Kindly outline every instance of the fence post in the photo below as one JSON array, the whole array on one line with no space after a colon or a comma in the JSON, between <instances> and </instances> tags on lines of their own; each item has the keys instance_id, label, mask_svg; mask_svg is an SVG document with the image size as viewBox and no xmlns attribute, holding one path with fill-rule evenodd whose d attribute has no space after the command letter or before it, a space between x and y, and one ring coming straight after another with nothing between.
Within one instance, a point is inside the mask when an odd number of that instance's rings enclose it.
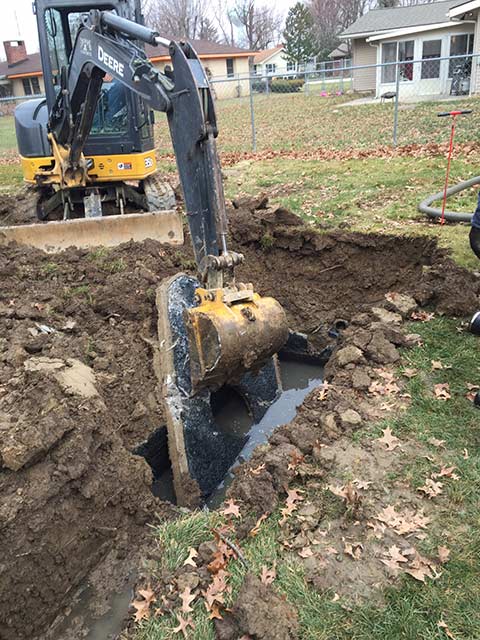
<instances>
[{"instance_id":1,"label":"fence post","mask_svg":"<svg viewBox=\"0 0 480 640\"><path fill-rule=\"evenodd\" d=\"M396 69L396 87L395 91L396 95L395 98L394 113L393 136L393 146L396 147L398 138L398 120L399 100L400 78L400 64L397 60Z\"/></svg>"},{"instance_id":2,"label":"fence post","mask_svg":"<svg viewBox=\"0 0 480 640\"><path fill-rule=\"evenodd\" d=\"M266 90L265 92L267 96L269 95L270 91L269 81L269 77L267 74L265 77Z\"/></svg>"},{"instance_id":3,"label":"fence post","mask_svg":"<svg viewBox=\"0 0 480 640\"><path fill-rule=\"evenodd\" d=\"M257 148L256 137L255 118L254 113L253 85L251 75L249 78L249 93L250 111L251 123L252 145L252 152L256 152Z\"/></svg>"},{"instance_id":4,"label":"fence post","mask_svg":"<svg viewBox=\"0 0 480 640\"><path fill-rule=\"evenodd\" d=\"M309 96L309 90L308 73L306 69L304 76L304 91L305 95Z\"/></svg>"},{"instance_id":5,"label":"fence post","mask_svg":"<svg viewBox=\"0 0 480 640\"><path fill-rule=\"evenodd\" d=\"M345 94L344 87L344 76L345 60L343 59L341 63L342 64L341 69L341 75L340 90L343 96L344 92Z\"/></svg>"}]
</instances>

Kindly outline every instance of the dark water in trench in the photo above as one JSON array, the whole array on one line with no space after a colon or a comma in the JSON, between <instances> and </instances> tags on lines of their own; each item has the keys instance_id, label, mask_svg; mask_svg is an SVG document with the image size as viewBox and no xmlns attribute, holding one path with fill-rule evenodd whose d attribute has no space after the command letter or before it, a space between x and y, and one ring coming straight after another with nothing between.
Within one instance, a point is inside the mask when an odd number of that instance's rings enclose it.
<instances>
[{"instance_id":1,"label":"dark water in trench","mask_svg":"<svg viewBox=\"0 0 480 640\"><path fill-rule=\"evenodd\" d=\"M217 394L212 400L212 407L219 430L239 435L248 435L248 441L222 483L210 498L207 504L208 508L215 508L223 502L227 488L233 479L232 470L239 464L249 459L255 448L266 441L276 427L289 422L295 417L298 408L310 391L322 384L323 368L317 365L292 361L280 361L280 368L283 390L279 397L269 408L260 422L253 424L252 419L242 398L231 390ZM121 633L132 597L132 590L135 580L134 576L130 576L124 590L119 593L112 594L109 613L99 618L93 619L90 612L90 606L93 595L88 585L79 597L79 602L73 609L70 619L81 617L84 619L84 627L89 630L83 637L87 640L112 640ZM164 500L174 501L173 485L171 470L166 470L153 483L152 490L155 495ZM70 627L67 620L64 628Z\"/></svg>"}]
</instances>

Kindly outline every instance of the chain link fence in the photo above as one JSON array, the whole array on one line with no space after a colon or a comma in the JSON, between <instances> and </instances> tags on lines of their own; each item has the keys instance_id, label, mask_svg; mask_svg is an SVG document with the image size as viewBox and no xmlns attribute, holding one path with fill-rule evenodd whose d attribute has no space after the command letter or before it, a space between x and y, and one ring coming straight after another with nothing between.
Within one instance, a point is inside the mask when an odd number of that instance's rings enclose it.
<instances>
[{"instance_id":1,"label":"chain link fence","mask_svg":"<svg viewBox=\"0 0 480 640\"><path fill-rule=\"evenodd\" d=\"M437 112L460 108L475 108L477 96L480 92L480 54L445 57L432 56L417 60L412 59L373 65L354 66L350 64L296 73L283 72L265 75L238 76L233 78L215 78L210 82L215 96L220 129L220 146L225 151L308 150L318 148L346 149L352 146L359 148L372 148L382 145L401 145L444 141L445 128L443 123L438 121ZM480 124L480 114L473 114L475 124ZM468 135L472 135L472 127L468 126ZM473 130L476 138L476 126Z\"/></svg>"},{"instance_id":2,"label":"chain link fence","mask_svg":"<svg viewBox=\"0 0 480 640\"><path fill-rule=\"evenodd\" d=\"M220 132L219 147L223 153L241 153L277 151L297 153L329 149L371 149L386 145L408 145L413 143L444 142L446 137L445 122L436 117L438 112L469 108L474 110L466 126L459 128L457 140L476 140L480 124L480 115L476 108L480 87L480 53L460 56L444 57L433 55L418 60L408 59L375 65L352 66L348 60L334 64L318 64L303 71L282 71L266 74L257 73L211 78L211 88L215 99ZM172 153L166 119L158 115L156 128L159 155ZM38 96L0 99L0 114L6 118L0 129L4 132L13 112L17 102Z\"/></svg>"}]
</instances>

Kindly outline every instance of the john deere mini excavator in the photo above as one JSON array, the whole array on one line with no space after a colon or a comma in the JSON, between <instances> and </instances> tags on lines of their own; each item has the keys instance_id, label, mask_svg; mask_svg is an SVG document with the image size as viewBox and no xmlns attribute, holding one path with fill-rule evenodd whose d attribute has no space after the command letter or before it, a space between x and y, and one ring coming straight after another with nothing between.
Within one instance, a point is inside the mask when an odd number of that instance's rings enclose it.
<instances>
[{"instance_id":1,"label":"john deere mini excavator","mask_svg":"<svg viewBox=\"0 0 480 640\"><path fill-rule=\"evenodd\" d=\"M109 200L117 205L121 214L129 201L141 209L160 208L158 200L152 201L151 181L155 171L152 109L166 113L184 196L185 210L199 274L188 305L180 293L173 297L172 304L183 303L181 341L188 333L190 382L189 392L195 394L206 388L217 388L227 381L241 378L245 372L261 368L286 340L288 332L284 310L273 298L261 298L250 285L235 285L234 268L243 261L243 255L227 250L227 222L220 165L216 147L217 127L213 100L206 74L192 46L186 42L167 42L142 23L139 0L79 0L35 0L47 101L32 101L20 105L15 112L17 138L26 180L34 184L40 193L38 216L42 221L60 207L64 220L28 225L31 233L22 239L20 226L10 235L0 228L0 242L13 239L33 245L41 235L44 248L48 249L49 234L57 235L64 229L66 235L60 247L54 237L51 241L53 249L78 244L83 223L115 220L106 233L115 234L115 226L131 215L103 215L102 204ZM151 63L144 52L143 43L167 45L172 64L160 73ZM133 214L148 221L139 237L129 230L126 238L158 237L153 228L153 215L166 229L173 221L161 211L153 214ZM84 219L71 219L76 204L84 203ZM167 242L175 235L175 229L164 235ZM169 318L169 308L158 312Z\"/></svg>"}]
</instances>

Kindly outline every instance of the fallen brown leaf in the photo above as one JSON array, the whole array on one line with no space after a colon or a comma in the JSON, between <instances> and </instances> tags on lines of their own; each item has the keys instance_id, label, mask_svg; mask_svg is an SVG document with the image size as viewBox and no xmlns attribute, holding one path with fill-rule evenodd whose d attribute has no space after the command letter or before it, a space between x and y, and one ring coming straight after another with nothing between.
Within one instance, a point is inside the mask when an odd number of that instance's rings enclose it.
<instances>
[{"instance_id":1,"label":"fallen brown leaf","mask_svg":"<svg viewBox=\"0 0 480 640\"><path fill-rule=\"evenodd\" d=\"M383 436L377 439L377 442L385 445L387 451L391 451L395 450L399 445L400 447L401 441L397 437L393 435L392 431L388 426L386 429L382 430Z\"/></svg>"},{"instance_id":2,"label":"fallen brown leaf","mask_svg":"<svg viewBox=\"0 0 480 640\"><path fill-rule=\"evenodd\" d=\"M134 600L131 604L136 609L134 617L135 622L139 622L143 619L148 619L150 616L150 606L148 602L144 600Z\"/></svg>"},{"instance_id":3,"label":"fallen brown leaf","mask_svg":"<svg viewBox=\"0 0 480 640\"><path fill-rule=\"evenodd\" d=\"M195 567L197 567L197 565L194 559L194 558L198 557L198 554L195 548L190 548L189 551L189 555L188 557L183 564L185 565L189 565Z\"/></svg>"},{"instance_id":4,"label":"fallen brown leaf","mask_svg":"<svg viewBox=\"0 0 480 640\"><path fill-rule=\"evenodd\" d=\"M450 551L447 547L443 546L438 546L438 553L439 559L442 564L445 564L449 559L450 553Z\"/></svg>"},{"instance_id":5,"label":"fallen brown leaf","mask_svg":"<svg viewBox=\"0 0 480 640\"><path fill-rule=\"evenodd\" d=\"M435 397L441 400L445 400L445 401L451 398L449 383L439 383L434 386L434 393Z\"/></svg>"},{"instance_id":6,"label":"fallen brown leaf","mask_svg":"<svg viewBox=\"0 0 480 640\"><path fill-rule=\"evenodd\" d=\"M431 499L435 498L442 493L442 489L443 485L441 482L436 482L431 478L427 478L424 486L418 488L418 491L423 492L425 496Z\"/></svg>"},{"instance_id":7,"label":"fallen brown leaf","mask_svg":"<svg viewBox=\"0 0 480 640\"><path fill-rule=\"evenodd\" d=\"M179 623L178 627L173 628L173 633L182 633L185 638L186 636L186 630L189 626L190 627L194 630L195 626L191 617L184 619L181 615L177 615L177 620Z\"/></svg>"},{"instance_id":8,"label":"fallen brown leaf","mask_svg":"<svg viewBox=\"0 0 480 640\"><path fill-rule=\"evenodd\" d=\"M356 479L354 481L353 479L353 483L358 489L362 490L366 490L372 483L372 481L364 481Z\"/></svg>"},{"instance_id":9,"label":"fallen brown leaf","mask_svg":"<svg viewBox=\"0 0 480 640\"><path fill-rule=\"evenodd\" d=\"M418 372L418 370L414 368L405 368L402 373L403 376L409 378L409 379L414 377L417 376Z\"/></svg>"},{"instance_id":10,"label":"fallen brown leaf","mask_svg":"<svg viewBox=\"0 0 480 640\"><path fill-rule=\"evenodd\" d=\"M445 448L445 440L440 440L436 438L432 437L433 438L428 439L428 443L438 448Z\"/></svg>"},{"instance_id":11,"label":"fallen brown leaf","mask_svg":"<svg viewBox=\"0 0 480 640\"><path fill-rule=\"evenodd\" d=\"M136 622L140 622L143 619L148 619L150 616L150 605L157 600L154 593L150 586L145 589L139 589L138 594L144 599L140 600L134 600L131 604L136 609L134 618Z\"/></svg>"},{"instance_id":12,"label":"fallen brown leaf","mask_svg":"<svg viewBox=\"0 0 480 640\"><path fill-rule=\"evenodd\" d=\"M395 545L393 545L389 548L388 553L392 560L398 563L408 562L408 558L404 556L400 549Z\"/></svg>"},{"instance_id":13,"label":"fallen brown leaf","mask_svg":"<svg viewBox=\"0 0 480 640\"><path fill-rule=\"evenodd\" d=\"M266 466L265 463L263 463L257 466L257 467L250 470L251 475L256 476L258 476L261 472L261 471L265 469Z\"/></svg>"},{"instance_id":14,"label":"fallen brown leaf","mask_svg":"<svg viewBox=\"0 0 480 640\"><path fill-rule=\"evenodd\" d=\"M451 631L449 629L446 623L442 620L440 620L437 624L438 628L442 629L450 640L455 640L455 638Z\"/></svg>"},{"instance_id":15,"label":"fallen brown leaf","mask_svg":"<svg viewBox=\"0 0 480 640\"><path fill-rule=\"evenodd\" d=\"M274 565L270 570L266 565L263 565L262 567L260 579L262 583L267 585L272 583L275 580L276 576L276 570Z\"/></svg>"},{"instance_id":16,"label":"fallen brown leaf","mask_svg":"<svg viewBox=\"0 0 480 640\"><path fill-rule=\"evenodd\" d=\"M361 557L363 549L363 545L360 543L350 543L344 541L344 553L349 556L356 560L357 560Z\"/></svg>"},{"instance_id":17,"label":"fallen brown leaf","mask_svg":"<svg viewBox=\"0 0 480 640\"><path fill-rule=\"evenodd\" d=\"M428 313L425 311L413 311L411 315L411 319L423 322L427 322L432 320L434 317L434 313Z\"/></svg>"},{"instance_id":18,"label":"fallen brown leaf","mask_svg":"<svg viewBox=\"0 0 480 640\"><path fill-rule=\"evenodd\" d=\"M469 459L469 453L467 448L464 448L463 453L463 458L465 459Z\"/></svg>"},{"instance_id":19,"label":"fallen brown leaf","mask_svg":"<svg viewBox=\"0 0 480 640\"><path fill-rule=\"evenodd\" d=\"M262 522L263 522L267 519L268 515L268 514L264 513L266 514L261 515L256 522L256 523L252 529L250 530L248 535L251 537L255 537L259 533Z\"/></svg>"},{"instance_id":20,"label":"fallen brown leaf","mask_svg":"<svg viewBox=\"0 0 480 640\"><path fill-rule=\"evenodd\" d=\"M190 603L197 598L195 594L191 592L191 589L187 586L179 595L182 601L181 609L183 613L188 613L194 610L190 607Z\"/></svg>"},{"instance_id":21,"label":"fallen brown leaf","mask_svg":"<svg viewBox=\"0 0 480 640\"><path fill-rule=\"evenodd\" d=\"M219 609L219 605L216 603L214 603L211 608L209 614L208 619L212 620L213 619L223 619Z\"/></svg>"},{"instance_id":22,"label":"fallen brown leaf","mask_svg":"<svg viewBox=\"0 0 480 640\"><path fill-rule=\"evenodd\" d=\"M290 489L292 490L287 490L287 497L286 501L287 505L292 504L298 501L301 501L305 499L301 492L295 489Z\"/></svg>"},{"instance_id":23,"label":"fallen brown leaf","mask_svg":"<svg viewBox=\"0 0 480 640\"><path fill-rule=\"evenodd\" d=\"M455 480L459 480L459 476L452 472L457 468L454 466L448 467L442 466L439 472L433 473L431 475L432 478L444 477L451 478Z\"/></svg>"},{"instance_id":24,"label":"fallen brown leaf","mask_svg":"<svg viewBox=\"0 0 480 640\"><path fill-rule=\"evenodd\" d=\"M303 547L298 553L299 556L305 559L306 558L311 557L314 555L312 549L309 547Z\"/></svg>"},{"instance_id":25,"label":"fallen brown leaf","mask_svg":"<svg viewBox=\"0 0 480 640\"><path fill-rule=\"evenodd\" d=\"M350 505L354 505L358 504L361 500L360 496L354 487L352 482L348 482L347 484L341 487L333 485L327 485L327 489L331 491L335 495L343 499L346 503Z\"/></svg>"},{"instance_id":26,"label":"fallen brown leaf","mask_svg":"<svg viewBox=\"0 0 480 640\"><path fill-rule=\"evenodd\" d=\"M238 505L235 503L233 499L231 499L225 503L226 507L222 510L219 512L221 513L225 516L231 515L237 518L241 518L240 510Z\"/></svg>"}]
</instances>

